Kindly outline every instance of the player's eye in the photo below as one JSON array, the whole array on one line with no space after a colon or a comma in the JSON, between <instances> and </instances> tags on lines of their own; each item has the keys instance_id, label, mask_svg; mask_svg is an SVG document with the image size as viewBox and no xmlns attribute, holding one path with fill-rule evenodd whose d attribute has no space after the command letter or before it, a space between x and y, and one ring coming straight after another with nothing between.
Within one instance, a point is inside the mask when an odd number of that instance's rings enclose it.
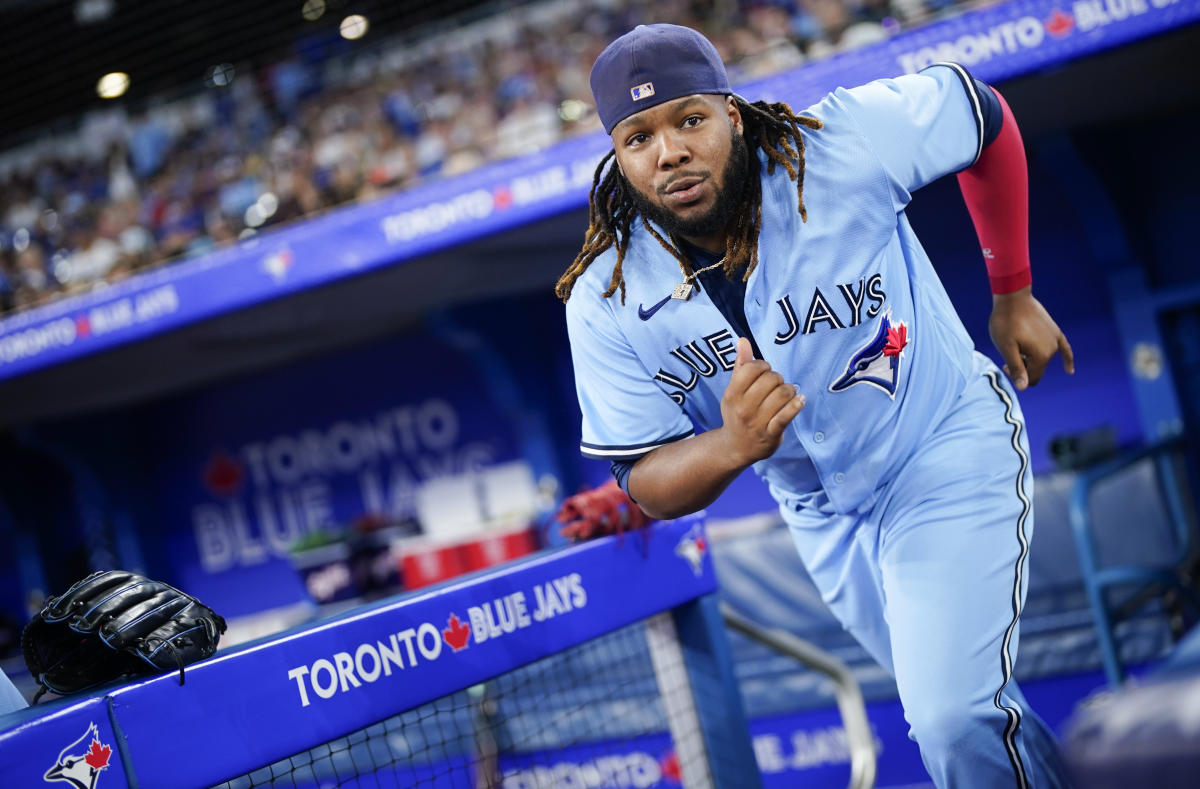
<instances>
[{"instance_id":1,"label":"player's eye","mask_svg":"<svg viewBox=\"0 0 1200 789\"><path fill-rule=\"evenodd\" d=\"M630 136L626 141L626 147L634 147L645 142L649 138L644 134L638 133Z\"/></svg>"},{"instance_id":2,"label":"player's eye","mask_svg":"<svg viewBox=\"0 0 1200 789\"><path fill-rule=\"evenodd\" d=\"M682 125L686 128L692 128L696 126L703 120L702 116L696 115L692 115L685 119Z\"/></svg>"}]
</instances>

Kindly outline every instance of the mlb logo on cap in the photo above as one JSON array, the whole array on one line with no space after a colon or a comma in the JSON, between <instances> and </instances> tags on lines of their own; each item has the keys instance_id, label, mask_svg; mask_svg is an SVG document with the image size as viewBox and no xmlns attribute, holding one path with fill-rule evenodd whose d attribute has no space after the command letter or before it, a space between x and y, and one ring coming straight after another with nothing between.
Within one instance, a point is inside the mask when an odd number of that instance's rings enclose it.
<instances>
[{"instance_id":1,"label":"mlb logo on cap","mask_svg":"<svg viewBox=\"0 0 1200 789\"><path fill-rule=\"evenodd\" d=\"M652 82L648 82L641 85L631 88L631 95L633 100L636 101L650 97L654 95L654 87Z\"/></svg>"},{"instance_id":2,"label":"mlb logo on cap","mask_svg":"<svg viewBox=\"0 0 1200 789\"><path fill-rule=\"evenodd\" d=\"M639 25L614 41L597 57L589 77L596 108L606 132L610 134L622 120L646 109L679 98L697 94L731 95L732 91L720 56L713 44L692 28L668 24Z\"/></svg>"}]
</instances>

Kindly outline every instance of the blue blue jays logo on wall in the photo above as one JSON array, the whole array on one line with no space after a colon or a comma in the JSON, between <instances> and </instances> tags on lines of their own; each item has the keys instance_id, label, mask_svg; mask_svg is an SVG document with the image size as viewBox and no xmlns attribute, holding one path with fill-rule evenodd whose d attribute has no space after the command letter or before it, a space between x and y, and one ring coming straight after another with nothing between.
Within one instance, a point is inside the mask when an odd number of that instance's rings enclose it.
<instances>
[{"instance_id":1,"label":"blue blue jays logo on wall","mask_svg":"<svg viewBox=\"0 0 1200 789\"><path fill-rule=\"evenodd\" d=\"M694 574L698 577L703 573L703 564L704 556L707 550L707 541L701 527L698 523L684 534L678 543L675 550L676 555L688 562Z\"/></svg>"},{"instance_id":2,"label":"blue blue jays logo on wall","mask_svg":"<svg viewBox=\"0 0 1200 789\"><path fill-rule=\"evenodd\" d=\"M75 789L95 789L101 771L108 767L112 751L111 746L100 743L98 726L92 721L81 737L63 749L54 763L44 774L44 782L65 782Z\"/></svg>"},{"instance_id":3,"label":"blue blue jays logo on wall","mask_svg":"<svg viewBox=\"0 0 1200 789\"><path fill-rule=\"evenodd\" d=\"M829 387L830 392L841 392L856 384L866 384L876 387L894 400L903 352L910 341L907 324L903 322L892 323L892 316L890 310L881 317L877 331L871 340L851 356L844 371Z\"/></svg>"}]
</instances>

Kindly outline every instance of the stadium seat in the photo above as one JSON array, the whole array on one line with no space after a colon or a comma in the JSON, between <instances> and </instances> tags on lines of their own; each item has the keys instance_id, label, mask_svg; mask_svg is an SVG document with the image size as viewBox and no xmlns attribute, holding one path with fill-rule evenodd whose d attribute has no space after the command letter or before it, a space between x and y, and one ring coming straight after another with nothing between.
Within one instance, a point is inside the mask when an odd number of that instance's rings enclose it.
<instances>
[{"instance_id":1,"label":"stadium seat","mask_svg":"<svg viewBox=\"0 0 1200 789\"><path fill-rule=\"evenodd\" d=\"M1109 685L1117 688L1124 680L1127 668L1119 652L1116 627L1156 599L1176 618L1176 635L1182 635L1184 617L1200 615L1200 598L1193 575L1196 565L1196 531L1188 484L1187 441L1182 435L1128 452L1080 473L1073 486L1069 515L1086 592L1094 615L1102 661ZM1157 487L1161 512L1147 512L1147 487ZM1119 535L1119 545L1105 545L1099 538L1100 533ZM1120 529L1100 529L1097 520L1121 521Z\"/></svg>"}]
</instances>

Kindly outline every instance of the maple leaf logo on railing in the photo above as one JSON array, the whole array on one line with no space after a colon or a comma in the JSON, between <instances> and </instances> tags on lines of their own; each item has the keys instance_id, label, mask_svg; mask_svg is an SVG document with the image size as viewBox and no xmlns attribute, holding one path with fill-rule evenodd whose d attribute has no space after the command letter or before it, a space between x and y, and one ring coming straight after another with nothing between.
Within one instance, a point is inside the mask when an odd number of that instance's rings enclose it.
<instances>
[{"instance_id":1,"label":"maple leaf logo on railing","mask_svg":"<svg viewBox=\"0 0 1200 789\"><path fill-rule=\"evenodd\" d=\"M221 448L213 452L203 474L203 481L208 490L215 495L228 498L236 494L242 485L244 477L243 467L238 461Z\"/></svg>"},{"instance_id":2,"label":"maple leaf logo on railing","mask_svg":"<svg viewBox=\"0 0 1200 789\"><path fill-rule=\"evenodd\" d=\"M102 746L98 740L93 740L90 748L84 758L88 765L97 770L104 768L108 765L111 752L111 746Z\"/></svg>"},{"instance_id":3,"label":"maple leaf logo on railing","mask_svg":"<svg viewBox=\"0 0 1200 789\"><path fill-rule=\"evenodd\" d=\"M457 652L467 647L471 629L469 625L459 620L456 615L452 613L448 620L448 627L442 631L444 641L448 645L456 652Z\"/></svg>"},{"instance_id":4,"label":"maple leaf logo on railing","mask_svg":"<svg viewBox=\"0 0 1200 789\"><path fill-rule=\"evenodd\" d=\"M1068 34L1075 25L1075 20L1071 15L1061 10L1056 8L1050 16L1044 20L1044 27L1047 32L1056 37L1062 37Z\"/></svg>"}]
</instances>

